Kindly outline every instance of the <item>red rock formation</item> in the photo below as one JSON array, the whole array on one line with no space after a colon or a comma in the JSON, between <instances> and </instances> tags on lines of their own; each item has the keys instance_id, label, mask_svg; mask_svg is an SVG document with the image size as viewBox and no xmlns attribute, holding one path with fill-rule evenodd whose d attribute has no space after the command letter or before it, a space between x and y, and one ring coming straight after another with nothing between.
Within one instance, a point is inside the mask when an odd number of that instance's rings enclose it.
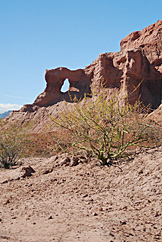
<instances>
[{"instance_id":1,"label":"red rock formation","mask_svg":"<svg viewBox=\"0 0 162 242\"><path fill-rule=\"evenodd\" d=\"M111 89L115 88L128 95L130 103L134 103L139 98L146 105L151 104L152 108L157 108L161 102L162 78L162 19L156 23L149 26L141 31L137 31L130 34L121 41L121 51L119 52L102 54L90 65L83 69L72 71L66 68L58 68L46 71L45 77L47 84L46 88L43 93L40 94L32 105L25 105L20 111L34 111L41 107L46 107L55 104L60 101L65 100L70 102L69 94L73 98L76 94L77 98L82 98L85 93L90 93L92 88L97 85L98 87L103 81L107 88ZM66 78L68 78L70 84L69 91L65 93L61 93L61 88Z\"/></svg>"},{"instance_id":2,"label":"red rock formation","mask_svg":"<svg viewBox=\"0 0 162 242\"><path fill-rule=\"evenodd\" d=\"M141 31L136 31L130 34L121 40L120 44L121 48L121 51L126 51L134 49L140 48L151 64L156 64L154 65L162 64L162 20L160 20L155 23L145 28Z\"/></svg>"},{"instance_id":3,"label":"red rock formation","mask_svg":"<svg viewBox=\"0 0 162 242\"><path fill-rule=\"evenodd\" d=\"M65 100L70 101L70 98L67 91L67 93L62 93L61 91L61 87L63 86L65 79L69 78L68 79L70 84L69 91L72 97L75 95L79 97L81 97L86 93L90 92L91 75L85 73L85 70L80 69L73 71L70 70L66 68L60 67L62 68L58 68L51 70L46 70L45 79L47 83L47 86L44 92L37 97L34 103L35 104L39 106L48 106L53 104L59 101Z\"/></svg>"},{"instance_id":4,"label":"red rock formation","mask_svg":"<svg viewBox=\"0 0 162 242\"><path fill-rule=\"evenodd\" d=\"M71 102L75 95L79 100L79 98L83 98L84 94L85 93L89 93L91 92L90 88L91 82L91 73L86 73L86 70L80 69L72 71L66 68L62 67L50 70L46 70L45 77L47 84L46 88L43 93L40 94L36 99L32 105L24 105L21 110L22 111L34 111L39 107L45 107L50 106L57 103L57 102L65 100L69 102ZM68 92L65 93L61 92L61 87L63 86L64 82L66 78L68 78L70 85Z\"/></svg>"}]
</instances>

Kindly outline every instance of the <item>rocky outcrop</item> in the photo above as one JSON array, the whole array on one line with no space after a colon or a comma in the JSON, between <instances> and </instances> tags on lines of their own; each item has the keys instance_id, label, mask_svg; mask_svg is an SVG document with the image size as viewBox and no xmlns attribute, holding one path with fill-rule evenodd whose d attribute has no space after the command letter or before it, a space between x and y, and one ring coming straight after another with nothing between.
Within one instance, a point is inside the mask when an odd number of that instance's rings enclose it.
<instances>
[{"instance_id":1,"label":"rocky outcrop","mask_svg":"<svg viewBox=\"0 0 162 242\"><path fill-rule=\"evenodd\" d=\"M132 49L134 50L121 51L117 53L106 53L99 56L94 63L96 64L94 72L94 77L92 80L93 83L99 84L99 80L104 81L106 87L110 89L118 88L122 92L124 96L128 95L129 102L132 104L139 99L146 105L151 104L152 108L158 107L161 102L162 77L162 74L149 62L147 58L144 54L141 49Z\"/></svg>"},{"instance_id":2,"label":"rocky outcrop","mask_svg":"<svg viewBox=\"0 0 162 242\"><path fill-rule=\"evenodd\" d=\"M141 31L137 31L133 32L121 40L123 41L120 42L121 50L122 51L126 51L134 49L140 48L144 54L147 58L150 63L156 66L158 66L162 64L162 20L160 20L155 23L145 28Z\"/></svg>"},{"instance_id":3,"label":"rocky outcrop","mask_svg":"<svg viewBox=\"0 0 162 242\"><path fill-rule=\"evenodd\" d=\"M158 22L149 26L141 31L136 31L128 35L128 36L121 40L121 51L119 52L102 54L90 65L84 69L80 69L73 71L62 67L51 70L46 70L45 79L47 83L46 89L36 99L32 105L24 105L20 111L27 112L25 111L31 112L35 111L40 107L45 107L50 106L64 100L70 102L75 95L79 99L83 97L85 93L91 93L92 88L103 84L111 90L117 89L124 95L128 95L129 102L133 103L139 99L146 105L150 104L154 110L156 108L161 104L162 76L162 20L159 20ZM68 78L70 84L68 92L64 93L61 92L61 88L64 82Z\"/></svg>"},{"instance_id":4,"label":"rocky outcrop","mask_svg":"<svg viewBox=\"0 0 162 242\"><path fill-rule=\"evenodd\" d=\"M64 100L71 102L75 95L78 99L83 98L84 94L85 93L89 93L91 92L90 88L91 80L91 73L87 73L85 69L80 69L72 71L66 68L62 67L51 70L46 70L45 77L47 84L46 88L43 93L40 94L36 99L32 105L24 105L21 111L34 111L38 109L38 107L45 107L50 106ZM63 93L62 91L61 93L61 87L63 86L64 82L67 78L68 79L70 84L68 92Z\"/></svg>"},{"instance_id":5,"label":"rocky outcrop","mask_svg":"<svg viewBox=\"0 0 162 242\"><path fill-rule=\"evenodd\" d=\"M70 101L70 96L69 98L68 92L64 93L61 92L61 87L63 86L65 79L68 79L70 84L69 91L71 95L72 99L73 98L75 94L76 96L81 97L85 94L83 93L89 93L90 91L90 87L91 77L89 73L86 73L86 71L82 69L72 71L66 68L60 67L62 68L57 68L53 70L46 70L45 79L47 83L47 86L45 90L42 94L38 96L34 103L35 104L39 106L47 106L55 104L53 103L66 99L64 100Z\"/></svg>"}]
</instances>

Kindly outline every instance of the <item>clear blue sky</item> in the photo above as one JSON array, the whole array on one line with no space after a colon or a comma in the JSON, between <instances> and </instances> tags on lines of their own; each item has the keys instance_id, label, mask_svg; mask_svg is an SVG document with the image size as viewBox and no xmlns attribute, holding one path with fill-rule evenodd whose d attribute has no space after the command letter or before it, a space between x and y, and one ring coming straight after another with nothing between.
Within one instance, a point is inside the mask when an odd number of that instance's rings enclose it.
<instances>
[{"instance_id":1,"label":"clear blue sky","mask_svg":"<svg viewBox=\"0 0 162 242\"><path fill-rule=\"evenodd\" d=\"M162 0L140 0L136 1L124 0L56 0L0 0L0 84L0 113L9 109L20 107L15 105L22 105L28 103L32 103L35 99L44 89L46 85L44 78L45 69L51 69L62 66L72 69L83 68L91 63L97 58L100 53L120 51L120 40L133 31L142 29L162 18Z\"/></svg>"}]
</instances>

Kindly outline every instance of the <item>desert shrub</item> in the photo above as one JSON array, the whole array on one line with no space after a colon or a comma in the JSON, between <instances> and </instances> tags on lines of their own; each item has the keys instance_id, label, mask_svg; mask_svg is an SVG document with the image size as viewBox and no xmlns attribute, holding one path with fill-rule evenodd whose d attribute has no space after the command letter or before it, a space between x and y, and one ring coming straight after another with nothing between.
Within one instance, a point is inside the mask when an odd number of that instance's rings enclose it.
<instances>
[{"instance_id":1,"label":"desert shrub","mask_svg":"<svg viewBox=\"0 0 162 242\"><path fill-rule=\"evenodd\" d=\"M24 154L25 150L25 146L26 142L25 140L26 134L26 128L19 127L18 125L14 124L7 124L2 121L0 123L0 167L2 167L7 169L14 165L16 165L18 160L19 160L20 156Z\"/></svg>"},{"instance_id":2,"label":"desert shrub","mask_svg":"<svg viewBox=\"0 0 162 242\"><path fill-rule=\"evenodd\" d=\"M60 134L55 131L51 133L47 128L47 132L36 133L32 133L30 128L31 128L33 123L31 124L23 125L23 126L19 124L4 124L4 122L0 122L0 167L6 168L7 169L17 164L19 159L21 158L32 157L46 157L50 156L55 155L59 152L64 148L66 149L67 145L65 141L59 142L58 141ZM57 140L53 140L53 136L57 136Z\"/></svg>"},{"instance_id":3,"label":"desert shrub","mask_svg":"<svg viewBox=\"0 0 162 242\"><path fill-rule=\"evenodd\" d=\"M67 108L67 112L63 112L58 119L52 118L54 124L54 128L59 127L62 129L62 140L67 139L63 134L66 130L70 139L69 143L67 140L67 149L81 149L85 150L90 154L99 159L103 165L112 165L113 160L128 154L128 148L147 145L153 146L158 145L161 140L158 138L159 132L158 128L151 124L147 118L148 112L147 108L143 107L138 101L134 105L130 105L126 98L121 101L116 93L108 100L107 95L103 89L99 95L94 95L95 98L86 98L81 102L74 100L74 104L71 110ZM58 141L61 145L61 136Z\"/></svg>"}]
</instances>

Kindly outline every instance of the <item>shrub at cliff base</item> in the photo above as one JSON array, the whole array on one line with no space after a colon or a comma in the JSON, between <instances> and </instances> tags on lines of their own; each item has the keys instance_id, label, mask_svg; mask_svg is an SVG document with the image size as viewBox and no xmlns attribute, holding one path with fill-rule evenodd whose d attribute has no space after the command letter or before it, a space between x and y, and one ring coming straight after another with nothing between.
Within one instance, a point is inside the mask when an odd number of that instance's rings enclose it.
<instances>
[{"instance_id":1,"label":"shrub at cliff base","mask_svg":"<svg viewBox=\"0 0 162 242\"><path fill-rule=\"evenodd\" d=\"M12 167L13 166L18 164L21 158L29 157L33 156L38 157L46 157L50 156L55 155L59 152L60 152L62 147L67 148L66 141L62 142L61 145L61 149L60 147L57 143L53 138L53 133L55 133L55 136L59 137L59 135L56 131L52 132L52 134L49 132L37 133L33 133L32 134L31 129L34 123L33 121L23 125L16 123L11 123L1 120L0 123L0 167L3 168L8 169Z\"/></svg>"},{"instance_id":2,"label":"shrub at cliff base","mask_svg":"<svg viewBox=\"0 0 162 242\"><path fill-rule=\"evenodd\" d=\"M14 124L6 124L5 122L1 121L0 124L0 167L6 168L7 169L14 165L16 165L20 157L24 155L26 143L26 128L23 127L23 128L18 125Z\"/></svg>"},{"instance_id":3,"label":"shrub at cliff base","mask_svg":"<svg viewBox=\"0 0 162 242\"><path fill-rule=\"evenodd\" d=\"M65 130L68 131L68 135L70 139L67 150L74 150L79 149L86 150L90 154L100 160L103 165L111 165L114 159L128 155L128 148L132 149L132 147L144 146L149 144L150 147L160 145L161 141L159 128L152 123L147 119L148 111L137 101L132 107L125 98L122 103L117 94L115 94L108 100L103 89L98 96L94 94L95 98L86 98L81 102L74 100L75 104L72 111L67 106L67 112L63 112L60 116L59 119L51 118L53 120L54 128L59 127L62 134L59 139L56 136L55 139L61 148L61 142L67 138L63 135Z\"/></svg>"}]
</instances>

